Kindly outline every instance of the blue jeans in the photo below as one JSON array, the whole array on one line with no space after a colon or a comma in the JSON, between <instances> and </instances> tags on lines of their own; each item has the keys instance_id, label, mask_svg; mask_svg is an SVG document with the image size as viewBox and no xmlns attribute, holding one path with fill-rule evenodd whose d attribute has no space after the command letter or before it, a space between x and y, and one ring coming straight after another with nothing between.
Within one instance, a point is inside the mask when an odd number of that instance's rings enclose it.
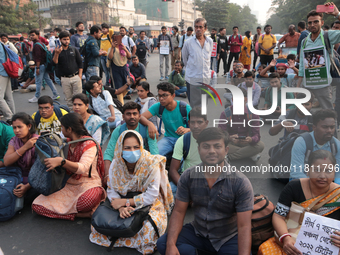
<instances>
[{"instance_id":1,"label":"blue jeans","mask_svg":"<svg viewBox=\"0 0 340 255\"><path fill-rule=\"evenodd\" d=\"M51 89L54 97L58 97L58 93L52 81L49 76L49 75L46 71L45 65L40 65L39 74L38 76L36 73L36 68L35 70L35 74L36 90L35 97L38 98L40 97L41 89L43 81L44 80Z\"/></svg>"},{"instance_id":2,"label":"blue jeans","mask_svg":"<svg viewBox=\"0 0 340 255\"><path fill-rule=\"evenodd\" d=\"M106 65L107 60L107 56L101 56L101 62L102 68L105 74L106 80L106 86L110 86L109 79L110 81L110 74L109 70Z\"/></svg>"},{"instance_id":3,"label":"blue jeans","mask_svg":"<svg viewBox=\"0 0 340 255\"><path fill-rule=\"evenodd\" d=\"M56 72L54 72L54 79L56 83L60 86L61 86L61 80L56 76Z\"/></svg>"},{"instance_id":4,"label":"blue jeans","mask_svg":"<svg viewBox=\"0 0 340 255\"><path fill-rule=\"evenodd\" d=\"M174 199L176 197L177 187L171 180L170 183L170 184Z\"/></svg>"},{"instance_id":5,"label":"blue jeans","mask_svg":"<svg viewBox=\"0 0 340 255\"><path fill-rule=\"evenodd\" d=\"M217 57L211 57L211 64L210 69L216 72L217 72Z\"/></svg>"},{"instance_id":6,"label":"blue jeans","mask_svg":"<svg viewBox=\"0 0 340 255\"><path fill-rule=\"evenodd\" d=\"M159 150L159 155L166 156L172 152L173 152L174 147L176 142L178 138L172 137L163 137L162 139L157 142L157 143Z\"/></svg>"},{"instance_id":7,"label":"blue jeans","mask_svg":"<svg viewBox=\"0 0 340 255\"><path fill-rule=\"evenodd\" d=\"M27 64L26 56L24 55L23 54L22 59L23 65L26 66Z\"/></svg>"},{"instance_id":8,"label":"blue jeans","mask_svg":"<svg viewBox=\"0 0 340 255\"><path fill-rule=\"evenodd\" d=\"M96 66L88 66L85 74L86 78L86 81L89 81L91 76L99 76L100 74L100 68Z\"/></svg>"},{"instance_id":9,"label":"blue jeans","mask_svg":"<svg viewBox=\"0 0 340 255\"><path fill-rule=\"evenodd\" d=\"M110 122L106 120L108 119L107 118L101 117L103 120L107 121L107 122L109 126L110 129L112 129L116 128L117 124L117 122L122 120L123 119L119 116L118 118L117 115L114 122Z\"/></svg>"},{"instance_id":10,"label":"blue jeans","mask_svg":"<svg viewBox=\"0 0 340 255\"><path fill-rule=\"evenodd\" d=\"M181 94L185 92L187 92L187 87L185 86L178 86L179 88L179 90L175 90L175 96L179 96L179 94Z\"/></svg>"},{"instance_id":11,"label":"blue jeans","mask_svg":"<svg viewBox=\"0 0 340 255\"><path fill-rule=\"evenodd\" d=\"M215 250L210 241L210 240L204 237L196 235L194 228L190 223L185 225L184 225L178 237L176 245L178 249L180 254L191 255L196 255L197 250L204 252L211 254L224 255L238 255L238 235L235 236L222 245L218 251ZM158 239L157 244L157 248L160 254L164 255L166 250L167 233Z\"/></svg>"}]
</instances>

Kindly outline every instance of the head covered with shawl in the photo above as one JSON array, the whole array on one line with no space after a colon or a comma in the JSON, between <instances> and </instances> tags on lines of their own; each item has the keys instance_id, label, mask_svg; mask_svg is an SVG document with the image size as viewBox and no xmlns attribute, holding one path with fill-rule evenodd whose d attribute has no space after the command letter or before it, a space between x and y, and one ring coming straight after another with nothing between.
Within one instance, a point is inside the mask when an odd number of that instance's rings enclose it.
<instances>
[{"instance_id":1,"label":"head covered with shawl","mask_svg":"<svg viewBox=\"0 0 340 255\"><path fill-rule=\"evenodd\" d=\"M161 171L161 177L160 192L166 211L170 213L174 203L172 192L168 179L167 171L165 169L166 158L159 155L152 155L143 148L143 138L139 133L133 130L126 130L119 137L115 148L112 178L109 184L115 191L124 196L131 191L138 191L144 193L147 189L149 185L154 179L156 171ZM133 178L128 171L125 161L122 156L124 139L127 134L132 132L138 137L140 145L141 155L139 159L136 163ZM137 207L143 207L143 199L142 195L133 197Z\"/></svg>"}]
</instances>

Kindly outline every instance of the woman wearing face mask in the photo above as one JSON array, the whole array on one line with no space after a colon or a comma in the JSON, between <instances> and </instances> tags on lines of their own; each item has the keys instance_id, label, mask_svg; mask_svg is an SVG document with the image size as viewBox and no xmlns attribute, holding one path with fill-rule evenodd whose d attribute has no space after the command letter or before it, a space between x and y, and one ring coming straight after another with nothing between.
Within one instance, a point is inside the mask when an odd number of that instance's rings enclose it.
<instances>
[{"instance_id":1,"label":"woman wearing face mask","mask_svg":"<svg viewBox=\"0 0 340 255\"><path fill-rule=\"evenodd\" d=\"M144 81L144 82L139 83L136 88L137 90L138 96L135 101L137 103L141 106L141 109L140 114L141 114L148 110L153 104L157 103L157 101L153 94L150 91L150 86L148 82ZM149 119L149 121L150 121L154 124L156 128L158 128L159 122L159 118L156 116L154 116Z\"/></svg>"},{"instance_id":2,"label":"woman wearing face mask","mask_svg":"<svg viewBox=\"0 0 340 255\"><path fill-rule=\"evenodd\" d=\"M338 191L340 187L339 185L333 182L337 165L334 157L331 152L323 150L318 150L311 153L309 160L308 168L305 169L309 178L296 179L287 184L281 193L272 218L272 223L277 234L280 238L281 246L276 242L274 237L269 239L260 246L258 254L261 255L273 255L277 254L284 255L303 255L294 245L295 241L288 232L288 228L285 219L290 210L291 204L293 202L299 203L302 207L306 208L311 205L314 201L330 191L332 192L326 196L326 199L330 197ZM330 206L331 204L340 202L340 196L339 194L313 213L338 220L340 220L340 207L336 205ZM335 233L330 236L335 246L340 247L340 232L335 230ZM324 199L319 202L320 204Z\"/></svg>"},{"instance_id":3,"label":"woman wearing face mask","mask_svg":"<svg viewBox=\"0 0 340 255\"><path fill-rule=\"evenodd\" d=\"M105 197L105 192L102 186L102 181L104 173L104 165L102 153L100 147L97 148L96 143L90 140L70 144L66 160L61 157L47 158L44 162L48 171L53 171L56 167L61 166L67 170L67 173L71 175L64 188L48 196L41 195L33 201L32 208L37 214L50 218L65 219L74 221L75 217L85 217L90 218L92 214L99 204ZM63 116L60 121L62 132L68 141L75 141L84 138L91 138L84 126L82 117L76 113L70 113ZM88 175L91 168L91 176Z\"/></svg>"},{"instance_id":4,"label":"woman wearing face mask","mask_svg":"<svg viewBox=\"0 0 340 255\"><path fill-rule=\"evenodd\" d=\"M85 94L81 93L73 96L72 99L73 107L73 111L81 115L83 119L85 127L91 136L97 141L100 146L102 146L109 137L110 135L110 130L107 122L103 120L99 116L91 114L89 108L89 100L88 98Z\"/></svg>"},{"instance_id":5,"label":"woman wearing face mask","mask_svg":"<svg viewBox=\"0 0 340 255\"><path fill-rule=\"evenodd\" d=\"M167 213L169 214L173 205L173 198L172 193L165 168L165 157L158 155L152 155L147 151L143 149L143 140L141 136L138 132L131 130L127 130L122 133L117 142L114 159L110 167L107 194L113 208L119 211L121 218L127 218L131 216L130 212L135 209L150 205L152 205L149 214L156 223L160 236L164 233L167 227ZM127 247L136 249L143 254L153 254L158 237L149 221L144 221L142 229L133 237L129 238L119 238L115 243L114 247ZM99 233L91 226L90 242L100 245L108 247L111 243L108 237ZM129 196L130 191L139 195ZM132 198L121 198L125 196Z\"/></svg>"},{"instance_id":6,"label":"woman wearing face mask","mask_svg":"<svg viewBox=\"0 0 340 255\"><path fill-rule=\"evenodd\" d=\"M23 112L15 114L12 118L12 125L15 136L10 140L7 151L4 157L4 166L16 165L21 168L22 171L23 183L19 184L13 191L14 196L21 197L26 196L25 201L27 203L31 203L36 196L40 194L31 188L30 184L28 182L28 175L31 168L34 163L36 158L35 151L35 144L39 136L35 134L35 124L31 116Z\"/></svg>"}]
</instances>

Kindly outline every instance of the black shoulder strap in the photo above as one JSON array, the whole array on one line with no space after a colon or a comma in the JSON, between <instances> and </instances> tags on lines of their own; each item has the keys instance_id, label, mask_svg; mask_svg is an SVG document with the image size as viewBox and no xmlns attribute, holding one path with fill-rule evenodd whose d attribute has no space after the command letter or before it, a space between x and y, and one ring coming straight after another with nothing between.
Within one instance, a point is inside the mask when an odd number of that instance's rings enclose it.
<instances>
[{"instance_id":1,"label":"black shoulder strap","mask_svg":"<svg viewBox=\"0 0 340 255\"><path fill-rule=\"evenodd\" d=\"M309 159L310 155L313 151L313 139L310 133L306 132L300 135L303 137L303 138L305 142L306 146L306 151L304 160L304 164L308 164Z\"/></svg>"},{"instance_id":2,"label":"black shoulder strap","mask_svg":"<svg viewBox=\"0 0 340 255\"><path fill-rule=\"evenodd\" d=\"M107 38L111 44L111 40L108 32L107 37Z\"/></svg>"},{"instance_id":3,"label":"black shoulder strap","mask_svg":"<svg viewBox=\"0 0 340 255\"><path fill-rule=\"evenodd\" d=\"M100 93L99 96L104 100L106 100L105 96L102 94L104 93Z\"/></svg>"},{"instance_id":4,"label":"black shoulder strap","mask_svg":"<svg viewBox=\"0 0 340 255\"><path fill-rule=\"evenodd\" d=\"M330 55L330 57L332 53L331 48L330 39L329 41L328 31L324 31L324 35L323 33L326 49L327 51Z\"/></svg>"}]
</instances>

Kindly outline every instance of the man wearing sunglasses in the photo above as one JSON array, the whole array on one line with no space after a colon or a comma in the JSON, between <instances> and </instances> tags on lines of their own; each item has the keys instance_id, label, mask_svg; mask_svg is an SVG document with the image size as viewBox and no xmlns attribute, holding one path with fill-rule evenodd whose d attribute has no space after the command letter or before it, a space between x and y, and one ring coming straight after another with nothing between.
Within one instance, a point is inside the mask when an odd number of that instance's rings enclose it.
<instances>
[{"instance_id":1,"label":"man wearing sunglasses","mask_svg":"<svg viewBox=\"0 0 340 255\"><path fill-rule=\"evenodd\" d=\"M313 10L308 13L307 18L308 29L311 33L301 42L300 59L300 63L304 63L304 56L312 53L319 54L319 52L323 51L326 62L326 67L313 68L316 70L311 70L311 68L307 68L303 65L300 65L299 74L298 73L299 78L297 87L301 87L302 81L306 88L310 89L317 98L322 109L333 109L332 101L331 88L330 86L333 81L334 85L339 83L339 79L332 79L330 72L331 64L329 55L326 48L326 43L325 32L321 29L324 24L323 13L319 13ZM334 45L340 42L340 30L328 30L328 35L329 41L332 49ZM333 15L339 20L340 16L340 13L337 7L332 3L326 3L325 6L334 6L334 11L326 14ZM336 104L337 112L340 113L340 92L337 88ZM315 72L318 68L320 76L316 74L312 76L308 75ZM325 75L321 76L323 69L325 69Z\"/></svg>"}]
</instances>

